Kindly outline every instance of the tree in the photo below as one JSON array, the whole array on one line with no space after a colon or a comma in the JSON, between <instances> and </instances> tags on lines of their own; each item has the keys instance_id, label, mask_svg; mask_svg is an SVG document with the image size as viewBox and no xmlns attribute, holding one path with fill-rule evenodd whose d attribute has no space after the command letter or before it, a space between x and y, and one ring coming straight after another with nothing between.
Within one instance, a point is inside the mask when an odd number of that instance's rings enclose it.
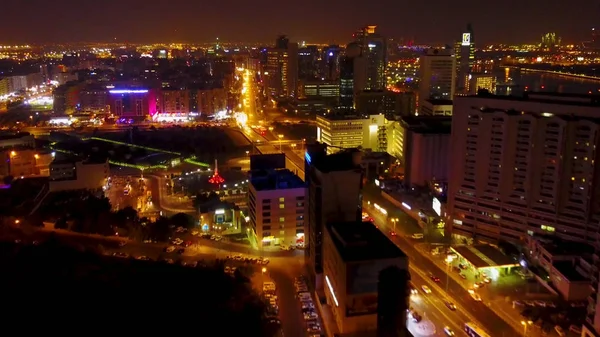
<instances>
[{"instance_id":1,"label":"tree","mask_svg":"<svg viewBox=\"0 0 600 337\"><path fill-rule=\"evenodd\" d=\"M158 220L149 226L149 235L151 239L161 242L167 242L171 235L171 230L170 226L171 224L168 218L164 217L160 217Z\"/></svg>"},{"instance_id":2,"label":"tree","mask_svg":"<svg viewBox=\"0 0 600 337\"><path fill-rule=\"evenodd\" d=\"M182 227L188 229L190 229L194 227L196 222L194 218L190 215L183 213L177 213L170 218L171 224L175 226L176 227Z\"/></svg>"}]
</instances>

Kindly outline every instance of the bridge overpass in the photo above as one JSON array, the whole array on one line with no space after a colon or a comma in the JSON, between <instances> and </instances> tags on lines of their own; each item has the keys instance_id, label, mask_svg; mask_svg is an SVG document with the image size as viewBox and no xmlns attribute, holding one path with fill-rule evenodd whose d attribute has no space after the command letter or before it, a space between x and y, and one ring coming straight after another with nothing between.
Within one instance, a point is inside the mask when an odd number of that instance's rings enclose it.
<instances>
[{"instance_id":1,"label":"bridge overpass","mask_svg":"<svg viewBox=\"0 0 600 337\"><path fill-rule=\"evenodd\" d=\"M265 134L264 136L257 132L249 128L245 128L240 131L253 145L256 152L261 154L284 153L286 158L286 168L293 172L304 181L305 180L304 163L303 157L297 154L293 149L303 144L303 140L272 139L276 137L269 133Z\"/></svg>"}]
</instances>

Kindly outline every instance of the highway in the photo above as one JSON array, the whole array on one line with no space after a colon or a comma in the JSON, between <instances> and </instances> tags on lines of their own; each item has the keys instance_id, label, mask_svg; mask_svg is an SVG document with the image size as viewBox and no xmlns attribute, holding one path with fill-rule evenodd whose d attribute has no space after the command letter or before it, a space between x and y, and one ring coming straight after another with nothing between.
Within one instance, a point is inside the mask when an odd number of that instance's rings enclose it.
<instances>
[{"instance_id":1,"label":"highway","mask_svg":"<svg viewBox=\"0 0 600 337\"><path fill-rule=\"evenodd\" d=\"M268 130L262 135L257 131L247 126L241 126L242 132L250 142L263 148L263 152L268 153L284 153L286 157L286 167L297 174L303 181L305 176L304 167L304 159L295 152L289 142L283 142L277 145L280 140L279 136ZM250 75L250 72L246 70L244 73L242 108L248 117L247 125L254 125L258 124L262 117L263 122L270 122L267 118L268 114L260 112L256 109L257 93L256 84ZM283 135L281 139L285 140L285 135Z\"/></svg>"},{"instance_id":2,"label":"highway","mask_svg":"<svg viewBox=\"0 0 600 337\"><path fill-rule=\"evenodd\" d=\"M418 288L425 284L432 289L434 296L446 298L452 302L457 306L457 311L464 317L453 317L460 320L453 323L461 325L469 321L476 323L494 336L511 336L520 334L516 330L503 320L496 315L493 311L482 302L475 302L464 288L451 278L445 279L446 272L442 270L430 260L422 255L413 245L419 241L409 238L409 236L399 232L397 236L391 236L391 229L387 217L381 213L369 212L376 225L409 256L411 276L414 279L413 284ZM439 283L435 282L428 277L430 273L441 278L443 282ZM368 205L364 204L364 209L368 209ZM433 307L438 306L434 302Z\"/></svg>"}]
</instances>

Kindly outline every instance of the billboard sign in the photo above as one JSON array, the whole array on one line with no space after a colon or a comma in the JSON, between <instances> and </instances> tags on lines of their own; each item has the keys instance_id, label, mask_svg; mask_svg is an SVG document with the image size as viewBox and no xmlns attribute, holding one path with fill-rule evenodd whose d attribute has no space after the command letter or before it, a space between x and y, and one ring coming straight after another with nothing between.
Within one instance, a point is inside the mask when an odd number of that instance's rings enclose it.
<instances>
[{"instance_id":1,"label":"billboard sign","mask_svg":"<svg viewBox=\"0 0 600 337\"><path fill-rule=\"evenodd\" d=\"M462 36L462 46L469 46L471 43L471 34L469 33L463 33Z\"/></svg>"}]
</instances>

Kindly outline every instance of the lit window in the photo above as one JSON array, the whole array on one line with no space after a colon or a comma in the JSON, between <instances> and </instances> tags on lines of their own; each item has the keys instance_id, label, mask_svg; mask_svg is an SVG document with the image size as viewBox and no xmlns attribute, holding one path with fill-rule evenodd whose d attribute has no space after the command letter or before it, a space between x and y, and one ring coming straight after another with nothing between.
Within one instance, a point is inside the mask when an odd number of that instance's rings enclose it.
<instances>
[{"instance_id":1,"label":"lit window","mask_svg":"<svg viewBox=\"0 0 600 337\"><path fill-rule=\"evenodd\" d=\"M280 204L279 207L280 209L284 209L285 207L285 205L284 204Z\"/></svg>"},{"instance_id":2,"label":"lit window","mask_svg":"<svg viewBox=\"0 0 600 337\"><path fill-rule=\"evenodd\" d=\"M280 217L279 220L281 222L285 222L285 217Z\"/></svg>"},{"instance_id":3,"label":"lit window","mask_svg":"<svg viewBox=\"0 0 600 337\"><path fill-rule=\"evenodd\" d=\"M284 197L280 197L279 200L279 202L285 202L285 198Z\"/></svg>"}]
</instances>

